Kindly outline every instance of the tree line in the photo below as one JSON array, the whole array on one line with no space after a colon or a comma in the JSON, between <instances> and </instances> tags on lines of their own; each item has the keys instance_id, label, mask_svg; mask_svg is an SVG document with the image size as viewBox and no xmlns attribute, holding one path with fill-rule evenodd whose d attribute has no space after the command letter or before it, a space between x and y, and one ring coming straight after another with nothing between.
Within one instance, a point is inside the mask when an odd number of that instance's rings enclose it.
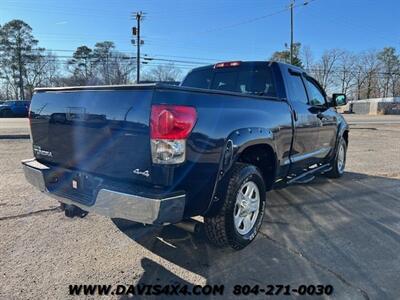
<instances>
[{"instance_id":1,"label":"tree line","mask_svg":"<svg viewBox=\"0 0 400 300\"><path fill-rule=\"evenodd\" d=\"M74 52L72 57L57 55L41 47L38 47L39 41L34 38L31 27L22 20L13 20L0 27L0 100L13 99L31 99L35 87L54 86L105 85L127 84L134 82L136 69L136 58L117 50L113 41L104 41L96 43L92 49L86 45L79 46ZM159 65L149 70L142 76L143 80L154 81L176 81L181 72L172 64Z\"/></svg>"},{"instance_id":2,"label":"tree line","mask_svg":"<svg viewBox=\"0 0 400 300\"><path fill-rule=\"evenodd\" d=\"M356 53L341 49L333 49L325 50L319 59L315 59L309 47L302 47L300 43L296 43L294 49L294 55L293 64L303 68L320 83L322 87L330 93L335 92L339 92L347 94L350 99L358 100L363 99L400 96L400 56L394 47L385 47L380 50L372 50ZM290 62L290 50L286 50L274 52L270 59L277 61Z\"/></svg>"},{"instance_id":3,"label":"tree line","mask_svg":"<svg viewBox=\"0 0 400 300\"><path fill-rule=\"evenodd\" d=\"M0 99L31 99L35 87L52 86L98 85L111 85L133 83L135 79L136 65L136 58L117 50L115 44L111 41L104 41L96 43L92 48L87 45L78 46L71 56L57 55L43 48L38 46L39 42L33 35L31 26L20 20L13 20L0 26ZM350 99L364 99L368 98L400 96L400 56L394 47L386 47L380 50L372 50L359 53L355 53L341 49L327 49L320 57L315 58L310 47L302 47L301 43L296 43L294 49L294 64L302 67L316 79L328 93L337 92L346 93ZM142 75L143 80L158 81L175 81L181 76L181 70L172 64L167 63L153 67ZM274 52L270 59L290 63L290 53L287 46L284 50Z\"/></svg>"}]
</instances>

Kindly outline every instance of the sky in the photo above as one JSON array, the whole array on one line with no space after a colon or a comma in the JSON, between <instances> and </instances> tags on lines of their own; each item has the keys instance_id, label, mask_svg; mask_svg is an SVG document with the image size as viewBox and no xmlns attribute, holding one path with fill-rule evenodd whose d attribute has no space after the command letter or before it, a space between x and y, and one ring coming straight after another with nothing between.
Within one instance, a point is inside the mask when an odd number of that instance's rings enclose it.
<instances>
[{"instance_id":1,"label":"sky","mask_svg":"<svg viewBox=\"0 0 400 300\"><path fill-rule=\"evenodd\" d=\"M33 28L33 35L40 41L39 46L44 47L61 56L70 56L77 47L84 44L92 48L96 42L107 40L114 41L119 50L135 55L135 49L131 42L131 29L136 23L132 12L142 11L146 14L142 24L142 35L144 42L141 54L160 59L158 63L164 63L162 59L175 60L175 64L186 71L197 65L232 60L267 60L275 50L283 50L285 43L290 43L290 14L288 7L290 0L95 0L0 0L0 25L15 18L23 20ZM304 0L296 0L294 19L294 40L310 48L316 59L327 49L338 48L356 52L371 50L378 50L386 46L393 46L400 50L400 0L308 0L308 5L303 5Z\"/></svg>"}]
</instances>

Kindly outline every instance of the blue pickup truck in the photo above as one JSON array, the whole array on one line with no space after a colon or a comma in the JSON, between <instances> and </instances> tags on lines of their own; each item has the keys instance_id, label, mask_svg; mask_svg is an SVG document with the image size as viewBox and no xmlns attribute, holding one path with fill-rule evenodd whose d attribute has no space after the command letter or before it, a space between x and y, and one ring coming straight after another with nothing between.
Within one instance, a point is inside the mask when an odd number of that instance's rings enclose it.
<instances>
[{"instance_id":1,"label":"blue pickup truck","mask_svg":"<svg viewBox=\"0 0 400 300\"><path fill-rule=\"evenodd\" d=\"M146 224L162 225L178 223L196 216L203 216L206 235L212 243L218 246L230 246L237 250L246 247L255 237L262 222L269 190L290 184L308 182L321 173L333 178L340 177L344 172L349 129L343 117L335 111L335 107L346 103L346 95L336 93L329 99L319 83L301 69L294 66L276 62L246 62L234 61L193 69L179 86L148 84L117 86L52 88L37 88L30 107L30 121L34 158L22 161L26 179L40 190L60 201L68 216L85 215L89 212Z\"/></svg>"}]
</instances>

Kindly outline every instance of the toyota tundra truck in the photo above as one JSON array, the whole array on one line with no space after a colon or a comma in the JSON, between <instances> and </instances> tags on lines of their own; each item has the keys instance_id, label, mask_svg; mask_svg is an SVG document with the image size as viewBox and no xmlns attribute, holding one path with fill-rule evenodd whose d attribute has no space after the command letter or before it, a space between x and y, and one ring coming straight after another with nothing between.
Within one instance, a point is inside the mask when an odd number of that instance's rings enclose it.
<instances>
[{"instance_id":1,"label":"toyota tundra truck","mask_svg":"<svg viewBox=\"0 0 400 300\"><path fill-rule=\"evenodd\" d=\"M346 104L346 95L334 94L329 98L317 81L300 68L279 62L247 62L233 61L193 69L179 86L156 84L143 84L116 86L45 88L36 89L30 108L29 117L34 158L22 162L27 181L46 194L58 200L69 215L93 213L145 224L162 225L175 224L196 216L203 216L205 236L216 246L229 246L237 250L244 248L254 239L261 225L267 201L267 192L274 188L311 181L318 173L333 178L342 177L345 167L349 128L342 116L336 112L335 107Z\"/></svg>"}]
</instances>

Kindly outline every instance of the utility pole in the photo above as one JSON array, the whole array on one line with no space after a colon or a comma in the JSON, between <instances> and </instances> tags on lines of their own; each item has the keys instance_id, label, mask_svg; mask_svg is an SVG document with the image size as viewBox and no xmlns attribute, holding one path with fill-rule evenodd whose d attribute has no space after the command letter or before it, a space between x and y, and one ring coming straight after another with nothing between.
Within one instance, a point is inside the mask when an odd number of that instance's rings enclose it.
<instances>
[{"instance_id":1,"label":"utility pole","mask_svg":"<svg viewBox=\"0 0 400 300\"><path fill-rule=\"evenodd\" d=\"M291 22L291 33L290 50L290 63L293 64L294 48L294 36L293 29L294 27L293 12L295 1L296 0L291 0L290 8Z\"/></svg>"},{"instance_id":2,"label":"utility pole","mask_svg":"<svg viewBox=\"0 0 400 300\"><path fill-rule=\"evenodd\" d=\"M290 63L293 64L294 62L294 8L296 7L295 2L297 0L291 0L290 7L289 5L290 10L291 26L291 32L290 51ZM309 2L316 1L314 0L305 0L303 3L304 6L308 4Z\"/></svg>"},{"instance_id":3,"label":"utility pole","mask_svg":"<svg viewBox=\"0 0 400 300\"><path fill-rule=\"evenodd\" d=\"M142 43L142 42L140 39L140 28L141 22L143 18L143 12L141 11L136 13L137 27L135 28L134 26L133 31L133 35L136 35L136 42L137 52L136 56L137 68L136 83L140 83L140 47Z\"/></svg>"}]
</instances>

